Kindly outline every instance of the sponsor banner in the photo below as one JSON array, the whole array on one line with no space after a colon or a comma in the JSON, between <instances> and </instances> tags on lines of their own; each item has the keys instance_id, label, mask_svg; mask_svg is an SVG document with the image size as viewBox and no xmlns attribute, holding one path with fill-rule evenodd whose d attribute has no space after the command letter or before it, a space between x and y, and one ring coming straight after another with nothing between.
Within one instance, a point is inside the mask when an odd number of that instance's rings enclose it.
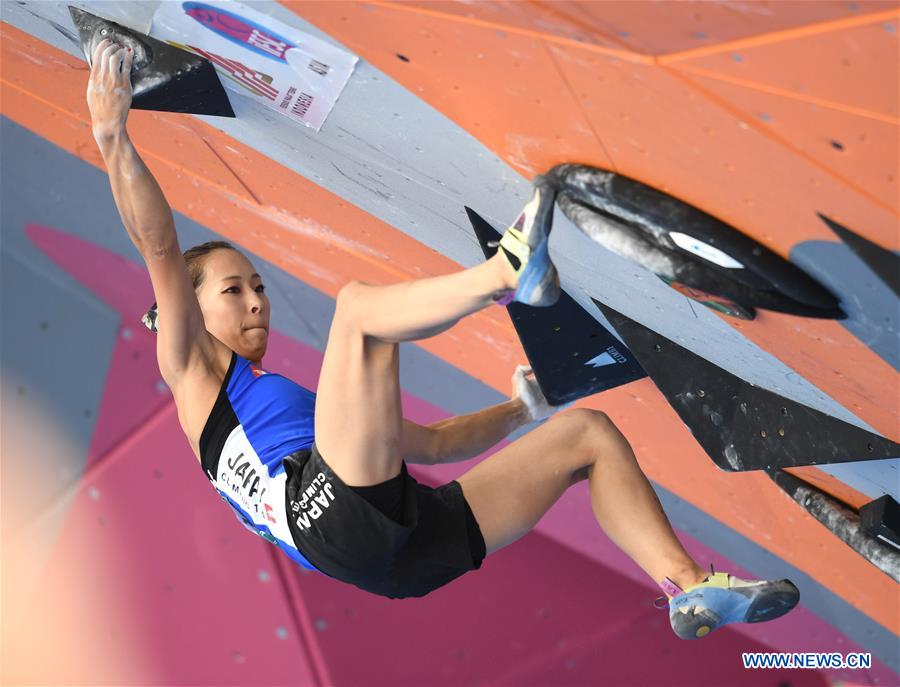
<instances>
[{"instance_id":1,"label":"sponsor banner","mask_svg":"<svg viewBox=\"0 0 900 687\"><path fill-rule=\"evenodd\" d=\"M150 36L203 57L213 64L225 88L249 97L318 131L343 90L358 59L355 55L239 3L211 0L207 2L162 2L154 16Z\"/></svg>"}]
</instances>

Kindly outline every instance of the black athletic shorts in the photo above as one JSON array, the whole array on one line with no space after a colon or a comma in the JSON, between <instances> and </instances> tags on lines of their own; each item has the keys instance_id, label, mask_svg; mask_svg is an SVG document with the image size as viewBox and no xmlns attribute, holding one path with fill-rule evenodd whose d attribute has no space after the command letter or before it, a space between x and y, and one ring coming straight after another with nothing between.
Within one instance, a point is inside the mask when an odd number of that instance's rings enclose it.
<instances>
[{"instance_id":1,"label":"black athletic shorts","mask_svg":"<svg viewBox=\"0 0 900 687\"><path fill-rule=\"evenodd\" d=\"M484 538L456 480L435 489L418 483L408 472L404 461L401 470L403 499L399 522L382 512L365 497L346 485L329 467L314 445L310 449L295 452L284 459L286 474L286 504L289 526L296 547L311 564L325 574L375 594L392 598L421 597L469 571L480 568L486 553Z\"/></svg>"}]
</instances>

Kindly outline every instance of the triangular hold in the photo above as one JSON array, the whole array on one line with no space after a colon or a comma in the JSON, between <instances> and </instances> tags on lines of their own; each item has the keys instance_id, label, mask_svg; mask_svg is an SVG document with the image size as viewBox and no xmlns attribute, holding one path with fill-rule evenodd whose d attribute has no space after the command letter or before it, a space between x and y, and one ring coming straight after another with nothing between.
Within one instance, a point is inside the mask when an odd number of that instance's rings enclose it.
<instances>
[{"instance_id":1,"label":"triangular hold","mask_svg":"<svg viewBox=\"0 0 900 687\"><path fill-rule=\"evenodd\" d=\"M705 451L722 470L742 471L873 460L900 456L900 444L751 384L594 299L592 299L633 352L643 367Z\"/></svg>"},{"instance_id":2,"label":"triangular hold","mask_svg":"<svg viewBox=\"0 0 900 687\"><path fill-rule=\"evenodd\" d=\"M645 377L645 373L629 350L563 290L557 303L549 307L532 307L513 302L506 306L541 390L551 405L561 405ZM474 211L466 207L467 214L486 257L491 258L498 249L487 244L499 241L500 235L494 228ZM611 362L599 368L590 363L607 356Z\"/></svg>"},{"instance_id":3,"label":"triangular hold","mask_svg":"<svg viewBox=\"0 0 900 687\"><path fill-rule=\"evenodd\" d=\"M846 228L821 213L816 213L841 240L897 295L900 296L900 256Z\"/></svg>"},{"instance_id":4,"label":"triangular hold","mask_svg":"<svg viewBox=\"0 0 900 687\"><path fill-rule=\"evenodd\" d=\"M138 109L231 117L235 116L225 91L213 66L208 60L74 7L70 6L69 10L80 37L82 49L89 64L96 45L106 37L133 50L132 77L132 109Z\"/></svg>"}]
</instances>

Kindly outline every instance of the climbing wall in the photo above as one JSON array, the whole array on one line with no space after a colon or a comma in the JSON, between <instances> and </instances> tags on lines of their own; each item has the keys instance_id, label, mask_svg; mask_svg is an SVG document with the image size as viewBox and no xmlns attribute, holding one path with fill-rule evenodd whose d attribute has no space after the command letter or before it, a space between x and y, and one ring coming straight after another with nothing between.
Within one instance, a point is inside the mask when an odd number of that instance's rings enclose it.
<instances>
[{"instance_id":1,"label":"climbing wall","mask_svg":"<svg viewBox=\"0 0 900 687\"><path fill-rule=\"evenodd\" d=\"M573 351L595 361L591 393L574 405L605 410L628 437L683 543L698 562L749 577L790 577L801 590L801 607L778 622L727 628L702 642L681 642L651 603L658 589L598 530L584 484L570 490L527 537L488 558L482 569L421 600L389 601L302 571L239 526L196 467L155 362L154 339L138 320L153 298L145 269L119 222L84 100L88 71L68 6L58 2L6 2L0 5L0 227L0 361L2 365L3 681L12 684L668 684L898 684L898 584L799 505L763 470L723 470L649 364L599 363L589 334ZM386 283L447 273L485 259L470 213L502 232L529 196L532 177L562 163L586 164L639 182L715 217L810 275L839 300L845 319L811 318L759 308L753 320L730 317L676 291L646 268L598 243L558 208L550 247L581 334L594 326L641 359L622 322L670 342L726 374L885 442L898 440L897 296L866 244L890 264L897 250L898 9L892 2L668 3L260 2L253 9L359 56L354 71L323 125L315 131L228 90L235 117L132 111L128 130L172 206L182 247L221 237L241 246L270 286L273 330L265 365L314 390L337 290L350 279ZM443 336L403 346L401 379L405 415L424 424L503 401L514 366L555 347L528 348L517 313L495 307L465 320ZM888 449L876 459L776 465L854 510L884 495L898 498L897 456ZM749 651L863 651L873 655L869 670L744 671L739 654ZM157 2L77 2L78 7L152 35ZM469 462L410 471L433 486L455 478L493 452Z\"/></svg>"}]
</instances>

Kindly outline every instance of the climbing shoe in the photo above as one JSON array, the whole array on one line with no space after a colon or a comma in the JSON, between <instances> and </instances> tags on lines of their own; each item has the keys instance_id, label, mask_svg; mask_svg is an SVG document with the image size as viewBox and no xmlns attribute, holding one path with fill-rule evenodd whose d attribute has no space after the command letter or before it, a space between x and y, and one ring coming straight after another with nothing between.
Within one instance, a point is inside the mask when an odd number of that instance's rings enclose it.
<instances>
[{"instance_id":1,"label":"climbing shoe","mask_svg":"<svg viewBox=\"0 0 900 687\"><path fill-rule=\"evenodd\" d=\"M498 305L506 305L514 300L532 306L548 306L554 304L560 296L560 285L558 273L549 256L549 234L552 227L552 216L556 193L555 187L543 176L537 176L534 182L534 192L532 198L522 211L514 224L506 230L499 242L488 242L489 247L497 245L518 276L518 287L495 301Z\"/></svg>"},{"instance_id":2,"label":"climbing shoe","mask_svg":"<svg viewBox=\"0 0 900 687\"><path fill-rule=\"evenodd\" d=\"M758 580L744 580L723 572L716 573L711 565L711 574L702 582L682 590L667 577L660 585L667 594L671 627L679 637L687 640L700 638L725 625L737 622L754 623L768 621L782 616L795 607L799 600L799 589L787 579L774 581ZM656 608L664 608L667 603L659 604L664 597L660 597L653 603Z\"/></svg>"}]
</instances>

